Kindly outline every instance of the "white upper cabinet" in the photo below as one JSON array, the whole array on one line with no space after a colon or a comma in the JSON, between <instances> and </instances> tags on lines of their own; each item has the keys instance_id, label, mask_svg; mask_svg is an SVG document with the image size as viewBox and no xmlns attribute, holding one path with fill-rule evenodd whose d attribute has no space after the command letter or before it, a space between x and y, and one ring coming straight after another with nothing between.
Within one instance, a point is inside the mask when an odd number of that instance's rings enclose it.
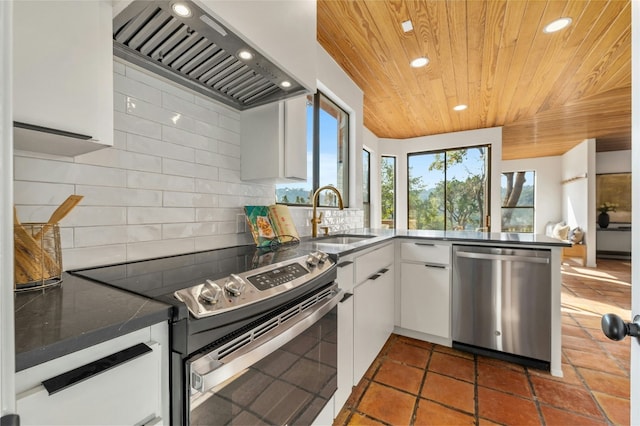
<instances>
[{"instance_id":1,"label":"white upper cabinet","mask_svg":"<svg viewBox=\"0 0 640 426\"><path fill-rule=\"evenodd\" d=\"M249 181L258 181L266 183L279 183L299 181L305 181L307 177L306 142L306 97L302 96L294 99L252 108L241 112L241 179Z\"/></svg>"},{"instance_id":2,"label":"white upper cabinet","mask_svg":"<svg viewBox=\"0 0 640 426\"><path fill-rule=\"evenodd\" d=\"M112 37L112 7L108 0L94 1L15 1L13 9L13 104L14 121L57 131L64 134L50 133L16 128L14 132L15 148L25 150L72 156L113 145L113 60ZM76 138L66 132L86 137Z\"/></svg>"},{"instance_id":3,"label":"white upper cabinet","mask_svg":"<svg viewBox=\"0 0 640 426\"><path fill-rule=\"evenodd\" d=\"M316 92L316 76L317 72L316 57L316 0L272 0L268 1L260 0L195 0L194 2L205 9L257 49L268 58L294 78L310 92Z\"/></svg>"}]
</instances>

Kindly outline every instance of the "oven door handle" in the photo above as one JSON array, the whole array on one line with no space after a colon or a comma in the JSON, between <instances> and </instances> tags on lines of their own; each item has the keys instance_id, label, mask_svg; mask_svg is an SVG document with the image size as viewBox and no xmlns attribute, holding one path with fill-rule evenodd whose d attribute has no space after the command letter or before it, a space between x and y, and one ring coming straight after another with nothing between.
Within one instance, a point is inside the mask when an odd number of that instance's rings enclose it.
<instances>
[{"instance_id":1,"label":"oven door handle","mask_svg":"<svg viewBox=\"0 0 640 426\"><path fill-rule=\"evenodd\" d=\"M190 363L191 386L195 391L205 392L224 382L272 353L276 350L289 342L313 325L338 304L344 295L344 291L337 288L331 297L326 299L315 306L300 314L302 316L292 321L288 321L279 325L252 342L234 352L221 360L216 360L207 354Z\"/></svg>"}]
</instances>

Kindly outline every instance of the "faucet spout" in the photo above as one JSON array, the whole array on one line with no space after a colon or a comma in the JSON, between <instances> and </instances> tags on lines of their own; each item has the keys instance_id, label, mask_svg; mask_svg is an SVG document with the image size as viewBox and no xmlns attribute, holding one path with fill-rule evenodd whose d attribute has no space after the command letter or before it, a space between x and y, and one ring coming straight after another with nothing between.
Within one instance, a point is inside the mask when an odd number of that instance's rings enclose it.
<instances>
[{"instance_id":1,"label":"faucet spout","mask_svg":"<svg viewBox=\"0 0 640 426\"><path fill-rule=\"evenodd\" d=\"M313 209L311 221L312 229L312 238L316 238L318 231L318 225L322 220L322 212L319 217L316 215L320 192L324 190L328 190L333 191L336 195L338 199L338 206L340 210L344 209L342 197L338 189L332 186L329 185L318 188L313 195Z\"/></svg>"}]
</instances>

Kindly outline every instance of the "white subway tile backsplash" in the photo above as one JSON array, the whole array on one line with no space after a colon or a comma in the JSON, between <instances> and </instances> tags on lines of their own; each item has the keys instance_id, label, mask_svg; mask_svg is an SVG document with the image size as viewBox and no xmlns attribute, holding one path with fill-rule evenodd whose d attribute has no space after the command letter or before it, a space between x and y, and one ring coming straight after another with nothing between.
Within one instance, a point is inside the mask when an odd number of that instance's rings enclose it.
<instances>
[{"instance_id":1,"label":"white subway tile backsplash","mask_svg":"<svg viewBox=\"0 0 640 426\"><path fill-rule=\"evenodd\" d=\"M183 208L151 207L129 207L127 210L127 224L160 224L186 222L193 222L195 217L194 208Z\"/></svg>"},{"instance_id":2,"label":"white subway tile backsplash","mask_svg":"<svg viewBox=\"0 0 640 426\"><path fill-rule=\"evenodd\" d=\"M82 185L76 185L76 193L84 196L81 205L86 206L162 206L163 191L153 190L132 189L119 187L102 187Z\"/></svg>"},{"instance_id":3,"label":"white subway tile backsplash","mask_svg":"<svg viewBox=\"0 0 640 426\"><path fill-rule=\"evenodd\" d=\"M84 226L98 226L121 225L126 224L126 207L100 206L83 206L81 203L71 211L60 223L64 226L69 226L73 227Z\"/></svg>"},{"instance_id":4,"label":"white subway tile backsplash","mask_svg":"<svg viewBox=\"0 0 640 426\"><path fill-rule=\"evenodd\" d=\"M195 157L195 151L193 148L180 145L181 144L164 142L160 140L133 134L126 134L126 149L129 151L144 153L151 153L160 157L193 162Z\"/></svg>"},{"instance_id":5,"label":"white subway tile backsplash","mask_svg":"<svg viewBox=\"0 0 640 426\"><path fill-rule=\"evenodd\" d=\"M197 171L192 162L188 162L177 160L164 158L162 161L162 173L165 175L173 175L187 177L196 177Z\"/></svg>"},{"instance_id":6,"label":"white subway tile backsplash","mask_svg":"<svg viewBox=\"0 0 640 426\"><path fill-rule=\"evenodd\" d=\"M14 203L18 205L26 204L43 205L58 205L64 201L68 196L75 193L75 187L71 184L50 183L42 182L16 181L14 185Z\"/></svg>"},{"instance_id":7,"label":"white subway tile backsplash","mask_svg":"<svg viewBox=\"0 0 640 426\"><path fill-rule=\"evenodd\" d=\"M162 225L162 239L165 240L169 239L186 238L195 236L194 228L196 224L194 223L186 223L166 224L166 223Z\"/></svg>"},{"instance_id":8,"label":"white subway tile backsplash","mask_svg":"<svg viewBox=\"0 0 640 426\"><path fill-rule=\"evenodd\" d=\"M195 243L193 238L187 238L183 239L174 239L148 242L132 243L127 245L127 250L126 261L133 261L158 257L174 255L184 253L193 252L195 249Z\"/></svg>"},{"instance_id":9,"label":"white subway tile backsplash","mask_svg":"<svg viewBox=\"0 0 640 426\"><path fill-rule=\"evenodd\" d=\"M14 157L14 180L49 182L74 184L79 183L86 184L112 186L123 186L126 181L126 171L104 167L33 158L21 157Z\"/></svg>"},{"instance_id":10,"label":"white subway tile backsplash","mask_svg":"<svg viewBox=\"0 0 640 426\"><path fill-rule=\"evenodd\" d=\"M168 93L163 93L162 98L162 107L169 110L177 111L184 115L210 124L216 126L218 125L219 114L212 110L198 105L194 103Z\"/></svg>"},{"instance_id":11,"label":"white subway tile backsplash","mask_svg":"<svg viewBox=\"0 0 640 426\"><path fill-rule=\"evenodd\" d=\"M100 150L77 156L75 158L78 163L90 164L114 168L154 172L162 172L162 158L155 156L112 149L105 150Z\"/></svg>"},{"instance_id":12,"label":"white subway tile backsplash","mask_svg":"<svg viewBox=\"0 0 640 426\"><path fill-rule=\"evenodd\" d=\"M120 244L149 241L154 241L161 240L162 236L162 225L135 225L100 227L79 227L75 228L75 234L74 243L75 247L88 247L104 245Z\"/></svg>"},{"instance_id":13,"label":"white subway tile backsplash","mask_svg":"<svg viewBox=\"0 0 640 426\"><path fill-rule=\"evenodd\" d=\"M127 133L120 131L114 130L114 137L113 139L114 143L112 147L113 149L126 150L126 143Z\"/></svg>"},{"instance_id":14,"label":"white subway tile backsplash","mask_svg":"<svg viewBox=\"0 0 640 426\"><path fill-rule=\"evenodd\" d=\"M216 167L212 167L207 165L197 164L193 167L195 167L195 176L198 178L213 180L219 180L219 169Z\"/></svg>"},{"instance_id":15,"label":"white subway tile backsplash","mask_svg":"<svg viewBox=\"0 0 640 426\"><path fill-rule=\"evenodd\" d=\"M162 98L162 94L161 90L144 83L116 73L114 76L114 87L115 95L121 95L130 96L153 104L160 105Z\"/></svg>"},{"instance_id":16,"label":"white subway tile backsplash","mask_svg":"<svg viewBox=\"0 0 640 426\"><path fill-rule=\"evenodd\" d=\"M147 71L143 71L134 66L126 63L126 71L125 75L129 78L166 92L190 101L194 102L196 95L187 89L181 88L169 80L156 75L150 75Z\"/></svg>"},{"instance_id":17,"label":"white subway tile backsplash","mask_svg":"<svg viewBox=\"0 0 640 426\"><path fill-rule=\"evenodd\" d=\"M236 214L240 212L240 208L196 208L196 222L216 222L235 221Z\"/></svg>"},{"instance_id":18,"label":"white subway tile backsplash","mask_svg":"<svg viewBox=\"0 0 640 426\"><path fill-rule=\"evenodd\" d=\"M127 114L138 117L169 126L174 126L185 130L194 131L197 127L197 120L187 116L177 111L167 110L159 106L131 97L127 97Z\"/></svg>"},{"instance_id":19,"label":"white subway tile backsplash","mask_svg":"<svg viewBox=\"0 0 640 426\"><path fill-rule=\"evenodd\" d=\"M197 134L191 131L188 131L174 127L165 125L163 128L163 134L162 138L164 141L191 147L203 150L211 151L215 152L217 149L217 142L206 135Z\"/></svg>"},{"instance_id":20,"label":"white subway tile backsplash","mask_svg":"<svg viewBox=\"0 0 640 426\"><path fill-rule=\"evenodd\" d=\"M127 186L131 188L165 190L176 191L193 192L195 185L193 178L166 175L158 173L152 173L133 171L127 171Z\"/></svg>"},{"instance_id":21,"label":"white subway tile backsplash","mask_svg":"<svg viewBox=\"0 0 640 426\"><path fill-rule=\"evenodd\" d=\"M67 249L63 251L63 269L68 270L96 266L119 263L126 261L127 245L122 244L116 245L104 245L93 247L73 248Z\"/></svg>"},{"instance_id":22,"label":"white subway tile backsplash","mask_svg":"<svg viewBox=\"0 0 640 426\"><path fill-rule=\"evenodd\" d=\"M139 117L125 113L114 111L114 129L129 133L135 134L156 139L161 139L161 124Z\"/></svg>"},{"instance_id":23,"label":"white subway tile backsplash","mask_svg":"<svg viewBox=\"0 0 640 426\"><path fill-rule=\"evenodd\" d=\"M126 96L120 93L114 93L114 111L125 113L126 111Z\"/></svg>"},{"instance_id":24,"label":"white subway tile backsplash","mask_svg":"<svg viewBox=\"0 0 640 426\"><path fill-rule=\"evenodd\" d=\"M219 126L222 128L238 134L240 133L240 118L234 118L223 115L220 115L219 122Z\"/></svg>"},{"instance_id":25,"label":"white subway tile backsplash","mask_svg":"<svg viewBox=\"0 0 640 426\"><path fill-rule=\"evenodd\" d=\"M241 154L241 149L240 145L233 144L220 141L218 144L218 152L221 154L232 157L240 158Z\"/></svg>"},{"instance_id":26,"label":"white subway tile backsplash","mask_svg":"<svg viewBox=\"0 0 640 426\"><path fill-rule=\"evenodd\" d=\"M196 121L195 133L205 135L228 143L240 145L240 133L235 132L212 125L211 124L199 121Z\"/></svg>"},{"instance_id":27,"label":"white subway tile backsplash","mask_svg":"<svg viewBox=\"0 0 640 426\"><path fill-rule=\"evenodd\" d=\"M125 75L126 69L125 64L114 59L113 66L114 73Z\"/></svg>"},{"instance_id":28,"label":"white subway tile backsplash","mask_svg":"<svg viewBox=\"0 0 640 426\"><path fill-rule=\"evenodd\" d=\"M229 107L223 104L216 102L204 97L196 96L195 100L195 104L216 112L223 116L231 118L236 120L240 120L240 113L236 110Z\"/></svg>"},{"instance_id":29,"label":"white subway tile backsplash","mask_svg":"<svg viewBox=\"0 0 640 426\"><path fill-rule=\"evenodd\" d=\"M164 191L163 196L163 201L162 205L165 207L216 207L218 203L218 198L215 194L210 194L179 192Z\"/></svg>"}]
</instances>

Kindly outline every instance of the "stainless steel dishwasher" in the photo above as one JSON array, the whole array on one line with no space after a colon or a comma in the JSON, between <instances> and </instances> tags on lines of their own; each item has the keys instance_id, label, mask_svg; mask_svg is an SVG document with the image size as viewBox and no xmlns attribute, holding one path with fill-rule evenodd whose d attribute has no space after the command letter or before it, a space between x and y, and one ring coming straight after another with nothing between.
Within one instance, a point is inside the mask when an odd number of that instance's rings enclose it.
<instances>
[{"instance_id":1,"label":"stainless steel dishwasher","mask_svg":"<svg viewBox=\"0 0 640 426\"><path fill-rule=\"evenodd\" d=\"M551 279L550 250L500 248L477 246L453 245L453 328L452 333L453 347L490 356L495 356L548 370L551 354Z\"/></svg>"}]
</instances>

